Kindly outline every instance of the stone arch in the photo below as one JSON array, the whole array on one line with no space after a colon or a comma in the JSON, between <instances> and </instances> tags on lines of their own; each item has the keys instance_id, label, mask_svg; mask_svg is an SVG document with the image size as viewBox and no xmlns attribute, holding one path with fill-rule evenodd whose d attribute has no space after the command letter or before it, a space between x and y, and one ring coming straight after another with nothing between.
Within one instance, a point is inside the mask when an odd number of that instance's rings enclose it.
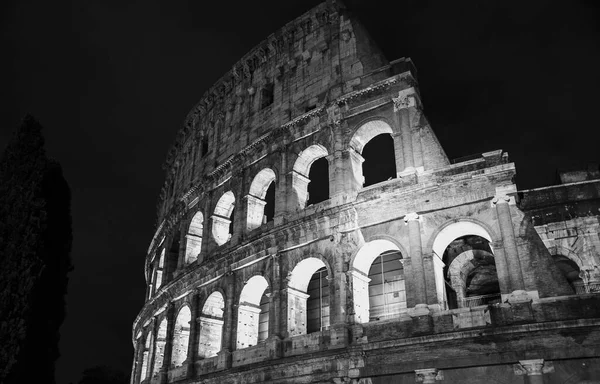
<instances>
[{"instance_id":1,"label":"stone arch","mask_svg":"<svg viewBox=\"0 0 600 384\"><path fill-rule=\"evenodd\" d=\"M309 199L309 184L311 181L310 177L311 168L316 161L324 158L325 160L328 155L327 149L323 146L319 144L314 144L300 152L294 164L292 174L292 188L296 196L298 209L304 209ZM329 183L327 179L327 184L318 187L327 188L327 196L329 189Z\"/></svg>"},{"instance_id":2,"label":"stone arch","mask_svg":"<svg viewBox=\"0 0 600 384\"><path fill-rule=\"evenodd\" d=\"M329 326L329 280L331 276L329 267L322 259L315 257L308 257L297 263L289 275L287 291L288 331L291 336L306 334L312 329L324 330ZM314 303L318 314L318 324L314 324L310 321L312 313L308 313L312 303ZM318 292L308 293L314 290L310 287L311 283L315 281L315 275L319 280ZM326 282L323 282L322 276L324 273Z\"/></svg>"},{"instance_id":3,"label":"stone arch","mask_svg":"<svg viewBox=\"0 0 600 384\"><path fill-rule=\"evenodd\" d=\"M457 301L460 307L468 306L465 301L468 297L467 286L469 276L477 266L476 260L494 259L494 255L492 253L481 250L474 249L463 252L455 258L450 264L448 268L448 276L451 285L457 296ZM485 304L484 301L478 304Z\"/></svg>"},{"instance_id":4,"label":"stone arch","mask_svg":"<svg viewBox=\"0 0 600 384\"><path fill-rule=\"evenodd\" d=\"M361 323L367 323L371 317L377 318L392 316L406 308L406 300L403 269L403 265L398 265L391 269L387 266L383 268L383 255L388 255L386 259L392 255L399 256L399 263L402 258L402 252L397 243L385 238L376 238L364 244L357 252L352 261L352 280L355 321ZM373 264L378 258L381 263L381 276L376 276L377 280L373 280L370 276ZM371 302L378 307L376 313L371 316ZM386 274L390 275L390 271L394 277L387 282L382 278ZM388 301L390 294L397 299ZM383 300L382 308L378 305Z\"/></svg>"},{"instance_id":5,"label":"stone arch","mask_svg":"<svg viewBox=\"0 0 600 384\"><path fill-rule=\"evenodd\" d=\"M161 252L160 256L157 261L154 270L154 292L155 292L161 287L163 283L163 279L165 258L165 251L164 247L161 251Z\"/></svg>"},{"instance_id":6,"label":"stone arch","mask_svg":"<svg viewBox=\"0 0 600 384\"><path fill-rule=\"evenodd\" d=\"M566 257L575 262L581 270L584 266L583 261L579 255L571 249L560 245L556 245L548 248L549 253L553 256L561 255Z\"/></svg>"},{"instance_id":7,"label":"stone arch","mask_svg":"<svg viewBox=\"0 0 600 384\"><path fill-rule=\"evenodd\" d=\"M199 257L201 251L204 221L204 217L201 211L197 211L193 216L187 231L186 238L185 263L186 265L195 262Z\"/></svg>"},{"instance_id":8,"label":"stone arch","mask_svg":"<svg viewBox=\"0 0 600 384\"><path fill-rule=\"evenodd\" d=\"M218 245L223 245L231 238L230 225L232 222L232 216L235 204L235 197L232 191L226 191L218 201L215 207L214 213L212 216L212 233L215 240Z\"/></svg>"},{"instance_id":9,"label":"stone arch","mask_svg":"<svg viewBox=\"0 0 600 384\"><path fill-rule=\"evenodd\" d=\"M361 124L352 137L349 144L351 148L355 150L357 153L362 154L365 145L372 139L376 136L383 134L393 134L393 130L390 124L385 121L381 119L374 119L368 121Z\"/></svg>"},{"instance_id":10,"label":"stone arch","mask_svg":"<svg viewBox=\"0 0 600 384\"><path fill-rule=\"evenodd\" d=\"M444 269L447 267L443 261L443 255L447 247L455 240L461 237L468 236L478 236L488 241L491 248L494 239L491 234L493 233L490 227L484 223L468 218L461 218L452 220L441 226L430 238L427 249L430 249L433 254L434 273L437 299L439 303L447 302L446 279Z\"/></svg>"},{"instance_id":11,"label":"stone arch","mask_svg":"<svg viewBox=\"0 0 600 384\"><path fill-rule=\"evenodd\" d=\"M171 361L171 365L175 367L182 366L187 359L189 341L190 331L191 314L190 307L186 304L181 307L176 317L173 333Z\"/></svg>"},{"instance_id":12,"label":"stone arch","mask_svg":"<svg viewBox=\"0 0 600 384\"><path fill-rule=\"evenodd\" d=\"M154 362L152 370L152 376L156 376L159 372L162 367L164 360L164 356L166 344L167 330L167 322L166 317L163 317L158 326L156 334L154 353Z\"/></svg>"},{"instance_id":13,"label":"stone arch","mask_svg":"<svg viewBox=\"0 0 600 384\"><path fill-rule=\"evenodd\" d=\"M241 349L256 345L265 340L268 333L269 299L267 291L268 287L268 282L262 275L255 275L248 280L241 291L238 309L238 317L236 349Z\"/></svg>"},{"instance_id":14,"label":"stone arch","mask_svg":"<svg viewBox=\"0 0 600 384\"><path fill-rule=\"evenodd\" d=\"M153 343L153 339L152 330L148 329L145 336L145 341L143 345L142 363L140 377L140 381L144 381L148 377L149 373L149 368L151 364L151 350Z\"/></svg>"},{"instance_id":15,"label":"stone arch","mask_svg":"<svg viewBox=\"0 0 600 384\"><path fill-rule=\"evenodd\" d=\"M379 119L375 119L363 123L355 132L350 141L350 147L361 156L357 157L362 166L357 163L353 165L358 180L362 180L364 186L370 186L389 179L397 177L396 158L392 127L386 121Z\"/></svg>"},{"instance_id":16,"label":"stone arch","mask_svg":"<svg viewBox=\"0 0 600 384\"><path fill-rule=\"evenodd\" d=\"M208 297L203 304L199 321L200 330L199 335L198 358L208 358L216 356L221 348L224 319L223 321L225 302L224 297L222 293L218 291L213 291Z\"/></svg>"},{"instance_id":17,"label":"stone arch","mask_svg":"<svg viewBox=\"0 0 600 384\"><path fill-rule=\"evenodd\" d=\"M264 168L255 176L250 186L249 194L246 196L247 204L247 230L251 230L259 227L269 219L264 213L273 211L274 201L274 194L268 193L269 190L274 188L276 177L275 172L269 168Z\"/></svg>"}]
</instances>

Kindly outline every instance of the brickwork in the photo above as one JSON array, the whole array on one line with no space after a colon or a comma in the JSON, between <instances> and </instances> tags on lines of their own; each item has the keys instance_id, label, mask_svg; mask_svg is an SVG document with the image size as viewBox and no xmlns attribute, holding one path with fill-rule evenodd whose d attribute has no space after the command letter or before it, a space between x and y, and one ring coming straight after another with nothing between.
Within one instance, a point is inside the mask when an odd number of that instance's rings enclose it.
<instances>
[{"instance_id":1,"label":"brickwork","mask_svg":"<svg viewBox=\"0 0 600 384\"><path fill-rule=\"evenodd\" d=\"M155 363L152 368L133 376L138 381L225 383L303 383L472 382L510 371L514 378L506 382L522 382L524 375L514 375L513 365L536 359L548 360L597 359L600 352L600 296L594 293L599 262L598 211L579 209L570 219L550 223L548 214L567 204L597 208L591 198L584 201L575 194L551 195L529 191L519 192L514 184L515 166L502 151L488 152L451 165L423 113L414 68L408 58L387 64L358 22L342 5L330 0L283 27L249 53L206 93L189 115L166 162L167 175L158 210L159 225L149 248L145 269L150 295L134 323L138 359ZM390 177L365 187L364 147L381 135L387 135L396 171ZM572 279L563 272L568 264L555 262L557 255L572 259L585 278L585 288L575 293ZM188 342L181 341L183 329L174 314L192 307ZM485 251L475 249L451 250L458 240L476 237L486 244ZM328 182L328 199L311 203L312 186ZM311 180L313 167L325 158L329 177L324 181ZM474 288L492 281L497 287L493 297L473 297ZM380 261L380 276L370 271L374 261ZM396 266L384 266L379 256L391 254L386 260ZM267 189L275 186L274 200L267 199ZM597 200L598 194L586 184L583 188ZM267 205L273 205L274 216L265 217ZM140 341L154 336L150 349Z\"/></svg>"}]
</instances>

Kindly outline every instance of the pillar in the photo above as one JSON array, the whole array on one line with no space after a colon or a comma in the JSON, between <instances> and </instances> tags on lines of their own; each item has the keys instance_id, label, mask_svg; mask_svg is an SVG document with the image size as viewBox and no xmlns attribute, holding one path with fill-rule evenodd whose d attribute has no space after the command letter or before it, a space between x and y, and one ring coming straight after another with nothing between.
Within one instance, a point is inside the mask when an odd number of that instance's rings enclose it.
<instances>
[{"instance_id":1,"label":"pillar","mask_svg":"<svg viewBox=\"0 0 600 384\"><path fill-rule=\"evenodd\" d=\"M397 159L397 171L399 178L403 175L415 172L415 163L413 151L412 136L412 115L414 114L418 100L415 96L415 91L413 87L403 90L398 93L398 97L392 99L394 106L395 117L400 128L399 136L393 135L396 154L398 154L398 150L401 146L402 160L401 164ZM403 168L398 167L399 165Z\"/></svg>"},{"instance_id":2,"label":"pillar","mask_svg":"<svg viewBox=\"0 0 600 384\"><path fill-rule=\"evenodd\" d=\"M199 332L199 328L198 319L200 310L199 307L199 303L200 295L198 291L195 291L192 296L191 301L190 309L191 313L190 326L190 330L188 346L187 361L187 370L186 372L187 378L193 378L195 375L195 362L197 359L198 350Z\"/></svg>"},{"instance_id":3,"label":"pillar","mask_svg":"<svg viewBox=\"0 0 600 384\"><path fill-rule=\"evenodd\" d=\"M545 362L544 359L532 359L528 360L520 360L518 364L514 364L513 367L515 375L527 375L529 384L544 384L543 374L548 373L554 372L554 368L552 362Z\"/></svg>"},{"instance_id":4,"label":"pillar","mask_svg":"<svg viewBox=\"0 0 600 384\"><path fill-rule=\"evenodd\" d=\"M280 171L275 181L277 183L276 187L275 202L275 210L274 225L280 225L288 212L287 202L291 191L291 187L288 183L287 170L287 151L284 149L277 152L280 157Z\"/></svg>"},{"instance_id":5,"label":"pillar","mask_svg":"<svg viewBox=\"0 0 600 384\"><path fill-rule=\"evenodd\" d=\"M404 221L408 226L409 237L410 257L414 284L412 288L413 288L415 295L415 300L416 304L427 304L427 291L425 274L423 262L422 248L420 228L419 217L418 213L410 213L405 215Z\"/></svg>"},{"instance_id":6,"label":"pillar","mask_svg":"<svg viewBox=\"0 0 600 384\"><path fill-rule=\"evenodd\" d=\"M437 381L441 381L444 379L443 375L443 371L439 370L436 368L432 368L428 369L423 369L415 370L415 383L433 384Z\"/></svg>"},{"instance_id":7,"label":"pillar","mask_svg":"<svg viewBox=\"0 0 600 384\"><path fill-rule=\"evenodd\" d=\"M496 209L502 240L504 250L504 254L509 275L510 287L510 291L520 290L524 290L524 283L519 258L518 251L509 204L511 200L509 196L505 195L497 195L493 200Z\"/></svg>"},{"instance_id":8,"label":"pillar","mask_svg":"<svg viewBox=\"0 0 600 384\"><path fill-rule=\"evenodd\" d=\"M392 135L395 156L396 172L398 174L405 169L404 149L404 145L402 136L402 132L394 132Z\"/></svg>"},{"instance_id":9,"label":"pillar","mask_svg":"<svg viewBox=\"0 0 600 384\"><path fill-rule=\"evenodd\" d=\"M140 337L140 338L136 340L135 357L132 372L131 379L132 377L131 383L136 384L141 382L141 374L143 363L144 352L145 348L145 344L143 341L144 337Z\"/></svg>"},{"instance_id":10,"label":"pillar","mask_svg":"<svg viewBox=\"0 0 600 384\"><path fill-rule=\"evenodd\" d=\"M269 319L269 338L281 338L281 324L280 320L281 306L281 296L280 292L281 288L280 256L280 255L277 253L272 256L272 278L271 276L272 285L271 289L272 293L270 299L270 304L269 308L270 312Z\"/></svg>"},{"instance_id":11,"label":"pillar","mask_svg":"<svg viewBox=\"0 0 600 384\"><path fill-rule=\"evenodd\" d=\"M150 344L149 357L148 356L149 361L147 371L147 377L152 378L154 370L155 356L156 346L155 348L156 340L156 336L158 331L157 328L157 320L154 316L151 323L149 326L151 331L149 333L146 337L151 337L152 344Z\"/></svg>"},{"instance_id":12,"label":"pillar","mask_svg":"<svg viewBox=\"0 0 600 384\"><path fill-rule=\"evenodd\" d=\"M225 310L224 316L225 328L223 333L222 346L221 350L218 354L218 369L226 369L231 367L231 356L233 349L232 343L234 332L233 326L234 322L234 314L235 310L234 306L235 284L235 273L231 271L226 274L226 279L227 283L226 287Z\"/></svg>"},{"instance_id":13,"label":"pillar","mask_svg":"<svg viewBox=\"0 0 600 384\"><path fill-rule=\"evenodd\" d=\"M160 369L159 376L160 378L159 383L164 384L168 383L168 372L171 365L172 350L173 344L173 340L175 321L174 317L175 311L174 302L169 302L167 310L167 328L165 344L164 353L163 364Z\"/></svg>"}]
</instances>

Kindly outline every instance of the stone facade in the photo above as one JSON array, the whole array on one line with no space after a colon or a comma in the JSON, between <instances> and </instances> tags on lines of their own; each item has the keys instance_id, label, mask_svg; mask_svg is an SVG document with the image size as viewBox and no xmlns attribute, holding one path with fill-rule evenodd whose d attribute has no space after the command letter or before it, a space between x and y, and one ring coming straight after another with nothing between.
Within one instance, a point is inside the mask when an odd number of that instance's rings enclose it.
<instances>
[{"instance_id":1,"label":"stone facade","mask_svg":"<svg viewBox=\"0 0 600 384\"><path fill-rule=\"evenodd\" d=\"M584 382L600 378L600 340L599 249L600 180L572 181L558 186L519 192L514 182L515 166L501 150L483 153L463 162L450 162L422 111L415 70L409 58L387 62L356 19L341 4L330 0L281 28L245 56L203 96L187 117L165 164L166 179L158 208L159 223L146 258L147 301L133 324L134 360L132 383L408 383L421 382L478 383L490 381L507 383Z\"/></svg>"}]
</instances>

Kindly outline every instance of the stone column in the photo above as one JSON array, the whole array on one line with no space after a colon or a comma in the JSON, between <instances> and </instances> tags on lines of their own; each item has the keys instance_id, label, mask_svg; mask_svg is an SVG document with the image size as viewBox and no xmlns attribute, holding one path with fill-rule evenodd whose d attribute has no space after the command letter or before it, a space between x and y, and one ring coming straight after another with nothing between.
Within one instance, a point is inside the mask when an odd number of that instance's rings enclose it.
<instances>
[{"instance_id":1,"label":"stone column","mask_svg":"<svg viewBox=\"0 0 600 384\"><path fill-rule=\"evenodd\" d=\"M439 370L436 368L431 368L429 369L423 369L415 370L415 375L416 383L433 384L437 381L441 381L444 379L443 375L443 371Z\"/></svg>"},{"instance_id":2,"label":"stone column","mask_svg":"<svg viewBox=\"0 0 600 384\"><path fill-rule=\"evenodd\" d=\"M131 378L132 378L131 382L136 384L141 382L141 374L143 363L144 352L145 348L145 344L143 341L143 337L139 337L136 341L135 355L134 353L135 358L133 366Z\"/></svg>"},{"instance_id":3,"label":"stone column","mask_svg":"<svg viewBox=\"0 0 600 384\"><path fill-rule=\"evenodd\" d=\"M193 378L195 375L195 362L197 358L198 348L199 332L198 316L199 318L199 301L200 295L198 291L195 291L192 296L190 309L191 313L189 338L188 345L188 350L186 362L187 364L187 369L186 374L187 378Z\"/></svg>"},{"instance_id":4,"label":"stone column","mask_svg":"<svg viewBox=\"0 0 600 384\"><path fill-rule=\"evenodd\" d=\"M497 195L493 200L493 204L495 205L502 238L503 245L507 268L509 273L510 289L511 291L520 290L524 290L524 284L516 240L514 232L509 204L511 200L509 196L505 195Z\"/></svg>"},{"instance_id":5,"label":"stone column","mask_svg":"<svg viewBox=\"0 0 600 384\"><path fill-rule=\"evenodd\" d=\"M171 364L172 353L173 345L173 340L175 321L174 317L175 311L174 302L169 302L167 310L167 328L165 344L164 353L163 364L160 370L160 379L159 383L164 384L168 383L168 374Z\"/></svg>"},{"instance_id":6,"label":"stone column","mask_svg":"<svg viewBox=\"0 0 600 384\"><path fill-rule=\"evenodd\" d=\"M415 91L413 87L403 90L398 93L398 97L392 99L397 121L400 127L400 136L393 135L395 151L398 156L400 146L403 157L403 163L396 160L398 177L415 172L415 165L412 141L412 116L414 115L418 100L416 97Z\"/></svg>"},{"instance_id":7,"label":"stone column","mask_svg":"<svg viewBox=\"0 0 600 384\"><path fill-rule=\"evenodd\" d=\"M552 362L545 362L544 359L532 359L530 360L520 360L518 364L514 364L513 367L515 375L526 375L528 378L529 384L544 384L543 373L549 373L554 372L554 368Z\"/></svg>"},{"instance_id":8,"label":"stone column","mask_svg":"<svg viewBox=\"0 0 600 384\"><path fill-rule=\"evenodd\" d=\"M272 268L272 273L271 280L272 282L270 302L269 331L269 337L281 338L281 324L280 320L281 304L281 296L280 292L281 288L280 263L280 255L276 253L271 256Z\"/></svg>"},{"instance_id":9,"label":"stone column","mask_svg":"<svg viewBox=\"0 0 600 384\"><path fill-rule=\"evenodd\" d=\"M227 283L226 287L225 310L224 316L225 318L225 328L223 334L223 339L221 351L218 354L218 369L226 369L231 367L231 356L233 349L233 345L234 328L233 330L235 308L234 304L235 296L235 276L234 272L230 271L226 274L226 279Z\"/></svg>"},{"instance_id":10,"label":"stone column","mask_svg":"<svg viewBox=\"0 0 600 384\"><path fill-rule=\"evenodd\" d=\"M155 349L156 340L156 336L158 331L157 328L157 320L154 316L149 326L151 330L147 337L151 337L151 341L150 348L148 353L149 355L148 359L149 359L147 370L147 377L152 378L154 370L155 359L155 355L156 347Z\"/></svg>"},{"instance_id":11,"label":"stone column","mask_svg":"<svg viewBox=\"0 0 600 384\"><path fill-rule=\"evenodd\" d=\"M413 289L415 294L416 304L427 304L427 291L425 274L423 262L422 248L420 228L419 217L418 213L410 213L405 215L404 221L408 226L409 237L410 257L414 282Z\"/></svg>"},{"instance_id":12,"label":"stone column","mask_svg":"<svg viewBox=\"0 0 600 384\"><path fill-rule=\"evenodd\" d=\"M274 224L277 226L283 223L288 210L287 202L291 192L291 185L288 184L288 179L287 151L285 149L278 151L280 158L280 170L277 179L274 181L278 184L276 185L275 204L275 211Z\"/></svg>"}]
</instances>

